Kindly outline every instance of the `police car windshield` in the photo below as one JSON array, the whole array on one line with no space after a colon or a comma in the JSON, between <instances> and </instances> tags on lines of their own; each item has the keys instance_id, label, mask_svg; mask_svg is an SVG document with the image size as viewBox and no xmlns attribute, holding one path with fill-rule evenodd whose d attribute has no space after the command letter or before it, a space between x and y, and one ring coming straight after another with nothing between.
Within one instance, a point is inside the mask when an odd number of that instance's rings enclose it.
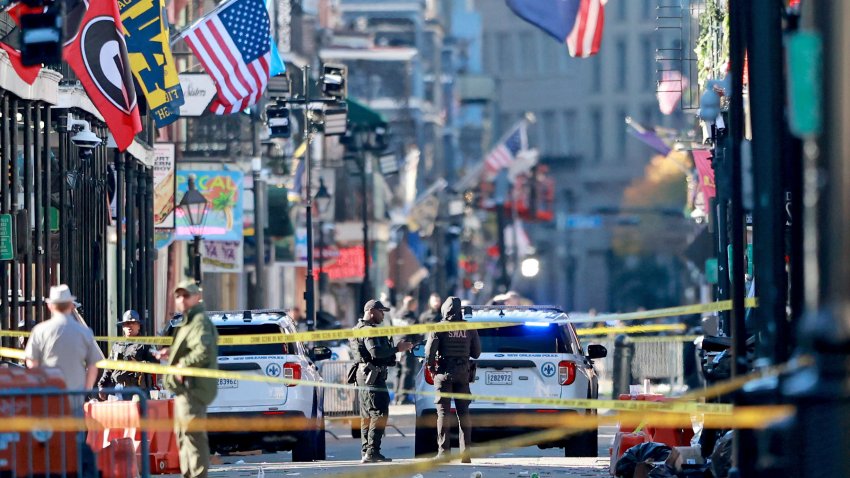
<instances>
[{"instance_id":1,"label":"police car windshield","mask_svg":"<svg viewBox=\"0 0 850 478\"><path fill-rule=\"evenodd\" d=\"M522 324L514 326L502 328L482 329L478 331L483 352L488 353L573 353L571 343L566 339L560 326L556 324L542 325L528 325Z\"/></svg>"},{"instance_id":2,"label":"police car windshield","mask_svg":"<svg viewBox=\"0 0 850 478\"><path fill-rule=\"evenodd\" d=\"M272 355L291 354L294 349L294 344L279 344L261 344L227 345L219 346L219 356L249 356ZM246 335L263 334L280 334L281 330L279 326L275 324L259 324L255 325L236 324L232 325L218 325L217 329L220 336Z\"/></svg>"}]
</instances>

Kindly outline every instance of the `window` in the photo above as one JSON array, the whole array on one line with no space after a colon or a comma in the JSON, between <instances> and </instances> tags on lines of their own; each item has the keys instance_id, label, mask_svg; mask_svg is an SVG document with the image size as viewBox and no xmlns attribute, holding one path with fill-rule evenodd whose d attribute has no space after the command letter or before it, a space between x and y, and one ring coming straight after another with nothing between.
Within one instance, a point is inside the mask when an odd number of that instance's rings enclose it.
<instances>
[{"instance_id":1,"label":"window","mask_svg":"<svg viewBox=\"0 0 850 478\"><path fill-rule=\"evenodd\" d=\"M515 65L513 61L512 35L505 33L500 33L497 38L498 49L497 54L499 58L499 66L498 71L504 73L509 73L514 71Z\"/></svg>"},{"instance_id":2,"label":"window","mask_svg":"<svg viewBox=\"0 0 850 478\"><path fill-rule=\"evenodd\" d=\"M602 65L599 56L595 56L591 61L592 65L592 73L590 89L591 92L598 93L602 91Z\"/></svg>"},{"instance_id":3,"label":"window","mask_svg":"<svg viewBox=\"0 0 850 478\"><path fill-rule=\"evenodd\" d=\"M591 112L591 123L593 143L592 160L596 164L601 161L603 154L602 131L602 114L600 109L596 108Z\"/></svg>"},{"instance_id":4,"label":"window","mask_svg":"<svg viewBox=\"0 0 850 478\"><path fill-rule=\"evenodd\" d=\"M617 66L617 90L620 92L625 92L627 88L627 46L625 40L621 38L617 40L616 44Z\"/></svg>"},{"instance_id":5,"label":"window","mask_svg":"<svg viewBox=\"0 0 850 478\"><path fill-rule=\"evenodd\" d=\"M560 154L561 150L560 131L557 124L557 118L554 111L547 111L543 113L543 125L544 136L543 141L543 151L552 154Z\"/></svg>"},{"instance_id":6,"label":"window","mask_svg":"<svg viewBox=\"0 0 850 478\"><path fill-rule=\"evenodd\" d=\"M500 328L482 329L478 331L481 343L482 353L573 353L576 348L559 324L552 324L547 326L531 325L522 325Z\"/></svg>"},{"instance_id":7,"label":"window","mask_svg":"<svg viewBox=\"0 0 850 478\"><path fill-rule=\"evenodd\" d=\"M526 31L519 34L520 45L520 58L524 76L529 76L538 73L538 49L536 46L535 35L530 31Z\"/></svg>"},{"instance_id":8,"label":"window","mask_svg":"<svg viewBox=\"0 0 850 478\"><path fill-rule=\"evenodd\" d=\"M655 51L651 36L644 36L641 41L641 46L643 53L643 89L655 89L655 72L656 68Z\"/></svg>"},{"instance_id":9,"label":"window","mask_svg":"<svg viewBox=\"0 0 850 478\"><path fill-rule=\"evenodd\" d=\"M625 121L627 114L626 109L619 109L617 113L616 123L617 127L616 129L617 133L617 147L618 161L624 162L626 158L626 134L627 136Z\"/></svg>"},{"instance_id":10,"label":"window","mask_svg":"<svg viewBox=\"0 0 850 478\"><path fill-rule=\"evenodd\" d=\"M565 155L569 155L576 154L576 129L577 125L576 120L576 112L571 110L563 113L563 128L562 133L564 138L563 151Z\"/></svg>"},{"instance_id":11,"label":"window","mask_svg":"<svg viewBox=\"0 0 850 478\"><path fill-rule=\"evenodd\" d=\"M296 349L295 344L290 343L276 344L250 344L219 346L219 356L225 356L269 355L293 354ZM261 325L222 325L216 326L219 336L247 335L256 334L282 334L281 328L275 324L263 324ZM242 321L241 314L234 317L234 321Z\"/></svg>"}]
</instances>

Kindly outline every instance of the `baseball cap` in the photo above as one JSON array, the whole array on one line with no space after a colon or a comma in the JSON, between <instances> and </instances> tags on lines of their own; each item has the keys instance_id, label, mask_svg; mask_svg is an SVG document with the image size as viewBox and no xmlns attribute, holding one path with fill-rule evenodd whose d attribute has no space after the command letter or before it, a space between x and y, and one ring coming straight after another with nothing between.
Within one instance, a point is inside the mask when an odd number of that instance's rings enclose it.
<instances>
[{"instance_id":1,"label":"baseball cap","mask_svg":"<svg viewBox=\"0 0 850 478\"><path fill-rule=\"evenodd\" d=\"M200 288L194 280L190 279L185 280L180 282L174 289L174 294L181 290L185 291L191 295L195 295L200 293Z\"/></svg>"},{"instance_id":2,"label":"baseball cap","mask_svg":"<svg viewBox=\"0 0 850 478\"><path fill-rule=\"evenodd\" d=\"M126 311L123 315L122 320L117 323L120 324L131 322L141 323L140 317L138 313L134 310L131 309Z\"/></svg>"},{"instance_id":3,"label":"baseball cap","mask_svg":"<svg viewBox=\"0 0 850 478\"><path fill-rule=\"evenodd\" d=\"M364 306L364 313L368 312L373 309L377 309L386 312L390 311L390 309L383 305L381 301L372 299L368 301Z\"/></svg>"}]
</instances>

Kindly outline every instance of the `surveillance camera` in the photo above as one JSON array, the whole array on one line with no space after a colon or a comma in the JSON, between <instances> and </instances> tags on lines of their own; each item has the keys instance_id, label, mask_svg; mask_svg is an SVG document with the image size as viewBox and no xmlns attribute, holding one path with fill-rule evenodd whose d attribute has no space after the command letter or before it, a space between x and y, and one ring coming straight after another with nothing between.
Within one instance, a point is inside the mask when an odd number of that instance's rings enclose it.
<instances>
[{"instance_id":1,"label":"surveillance camera","mask_svg":"<svg viewBox=\"0 0 850 478\"><path fill-rule=\"evenodd\" d=\"M83 120L79 120L69 117L68 122L68 128L70 131L74 131L74 127L78 126L82 128L71 137L71 141L77 146L82 149L90 150L100 145L102 141L99 137L92 132L89 122Z\"/></svg>"}]
</instances>

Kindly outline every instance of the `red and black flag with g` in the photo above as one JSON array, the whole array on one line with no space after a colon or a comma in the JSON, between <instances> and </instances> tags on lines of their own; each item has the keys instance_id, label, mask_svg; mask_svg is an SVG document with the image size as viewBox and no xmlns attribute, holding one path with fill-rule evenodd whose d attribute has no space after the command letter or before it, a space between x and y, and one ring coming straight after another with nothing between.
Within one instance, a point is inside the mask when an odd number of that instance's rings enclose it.
<instances>
[{"instance_id":1,"label":"red and black flag with g","mask_svg":"<svg viewBox=\"0 0 850 478\"><path fill-rule=\"evenodd\" d=\"M74 71L89 97L103 117L119 149L123 152L131 144L135 135L142 129L138 104L117 2L113 0L96 0L89 2L70 2L65 19L66 37L63 54L65 60Z\"/></svg>"}]
</instances>

